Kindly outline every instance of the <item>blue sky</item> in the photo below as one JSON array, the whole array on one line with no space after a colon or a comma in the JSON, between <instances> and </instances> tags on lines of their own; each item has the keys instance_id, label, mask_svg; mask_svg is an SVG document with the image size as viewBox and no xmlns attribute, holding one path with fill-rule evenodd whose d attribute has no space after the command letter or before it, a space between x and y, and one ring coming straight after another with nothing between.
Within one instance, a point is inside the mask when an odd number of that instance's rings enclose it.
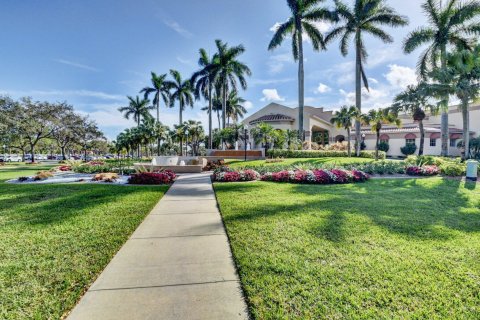
<instances>
[{"instance_id":1,"label":"blue sky","mask_svg":"<svg viewBox=\"0 0 480 320\"><path fill-rule=\"evenodd\" d=\"M150 71L165 73L172 68L180 71L186 78L197 68L198 50L202 47L214 53L214 40L219 38L232 45L243 44L247 50L241 59L251 68L253 75L249 80L249 89L241 94L246 100L249 114L274 101L295 107L297 96L296 65L292 59L288 40L281 48L271 52L266 50L273 33L274 24L287 20L289 13L285 0L180 0L176 1L130 0L48 0L25 0L21 1L3 1L0 13L0 93L15 97L30 96L37 100L68 101L79 111L94 118L111 140L125 128L135 124L124 119L116 109L126 103L126 95L136 95L140 89L149 84ZM387 0L388 4L411 20L408 27L389 31L395 38L395 44L386 45L375 39L367 38L370 57L366 68L372 87L371 93L365 93L365 109L387 106L395 94L417 79L414 71L419 52L406 56L401 52L401 43L407 33L425 22L418 0ZM313 52L306 41L305 65L306 81L306 104L334 109L353 102L354 78L354 55L344 57L340 55L337 43L332 44L326 52ZM208 116L199 109L206 104L202 100L184 114L184 119L206 120ZM161 112L162 122L171 125L178 121L178 110L162 107ZM321 23L320 29L327 30L330 26ZM331 6L333 2L326 0L325 4Z\"/></svg>"}]
</instances>

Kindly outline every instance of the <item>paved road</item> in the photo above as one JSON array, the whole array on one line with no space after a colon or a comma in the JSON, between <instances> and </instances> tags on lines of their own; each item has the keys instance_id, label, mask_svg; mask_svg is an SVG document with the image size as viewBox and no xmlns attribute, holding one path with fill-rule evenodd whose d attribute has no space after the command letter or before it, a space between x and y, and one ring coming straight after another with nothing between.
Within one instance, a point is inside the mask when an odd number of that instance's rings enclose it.
<instances>
[{"instance_id":1,"label":"paved road","mask_svg":"<svg viewBox=\"0 0 480 320\"><path fill-rule=\"evenodd\" d=\"M246 307L224 228L217 205L211 182L207 174L182 175L165 195L112 260L71 313L68 320L89 319L248 319Z\"/></svg>"}]
</instances>

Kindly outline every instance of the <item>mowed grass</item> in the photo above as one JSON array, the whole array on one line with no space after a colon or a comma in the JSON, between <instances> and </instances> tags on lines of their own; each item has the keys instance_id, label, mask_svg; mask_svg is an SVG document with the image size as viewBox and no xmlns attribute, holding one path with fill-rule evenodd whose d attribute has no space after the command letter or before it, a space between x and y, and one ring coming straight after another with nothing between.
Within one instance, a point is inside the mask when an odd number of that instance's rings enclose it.
<instances>
[{"instance_id":1,"label":"mowed grass","mask_svg":"<svg viewBox=\"0 0 480 320\"><path fill-rule=\"evenodd\" d=\"M255 319L480 319L480 185L470 184L465 186L463 182L438 178L408 179L373 180L363 184L330 186L279 184L263 182L215 184L215 188L251 313Z\"/></svg>"},{"instance_id":2,"label":"mowed grass","mask_svg":"<svg viewBox=\"0 0 480 320\"><path fill-rule=\"evenodd\" d=\"M84 292L166 191L168 187L143 187L79 184L47 185L19 185L5 184L4 180L27 175L33 175L37 171L49 167L0 167L0 229L0 319L58 319L65 315L76 303Z\"/></svg>"},{"instance_id":3,"label":"mowed grass","mask_svg":"<svg viewBox=\"0 0 480 320\"><path fill-rule=\"evenodd\" d=\"M264 160L250 160L246 161L236 160L227 160L228 165L232 168L255 167L271 166L286 165L284 166L290 165L294 166L303 164L322 165L320 164L338 165L355 164L362 163L366 163L374 161L374 159L359 158L335 157L326 157L322 158L293 158L283 159L283 161L274 163L268 163Z\"/></svg>"}]
</instances>

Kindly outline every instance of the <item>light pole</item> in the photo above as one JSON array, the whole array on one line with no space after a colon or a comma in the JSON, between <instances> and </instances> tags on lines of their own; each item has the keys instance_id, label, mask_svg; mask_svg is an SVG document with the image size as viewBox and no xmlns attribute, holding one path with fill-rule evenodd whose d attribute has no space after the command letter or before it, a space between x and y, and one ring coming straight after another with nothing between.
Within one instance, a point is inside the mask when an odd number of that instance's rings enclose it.
<instances>
[{"instance_id":1,"label":"light pole","mask_svg":"<svg viewBox=\"0 0 480 320\"><path fill-rule=\"evenodd\" d=\"M248 136L248 127L246 124L244 127L244 161L247 161L247 148L248 140L247 142Z\"/></svg>"}]
</instances>

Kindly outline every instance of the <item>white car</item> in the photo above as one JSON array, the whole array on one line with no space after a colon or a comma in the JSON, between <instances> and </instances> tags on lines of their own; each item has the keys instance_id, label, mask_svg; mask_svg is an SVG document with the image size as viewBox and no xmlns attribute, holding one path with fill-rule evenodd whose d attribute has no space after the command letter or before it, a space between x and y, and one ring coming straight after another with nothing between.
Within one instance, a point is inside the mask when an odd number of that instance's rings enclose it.
<instances>
[{"instance_id":1,"label":"white car","mask_svg":"<svg viewBox=\"0 0 480 320\"><path fill-rule=\"evenodd\" d=\"M17 155L7 155L5 161L8 162L22 162L22 157Z\"/></svg>"}]
</instances>

